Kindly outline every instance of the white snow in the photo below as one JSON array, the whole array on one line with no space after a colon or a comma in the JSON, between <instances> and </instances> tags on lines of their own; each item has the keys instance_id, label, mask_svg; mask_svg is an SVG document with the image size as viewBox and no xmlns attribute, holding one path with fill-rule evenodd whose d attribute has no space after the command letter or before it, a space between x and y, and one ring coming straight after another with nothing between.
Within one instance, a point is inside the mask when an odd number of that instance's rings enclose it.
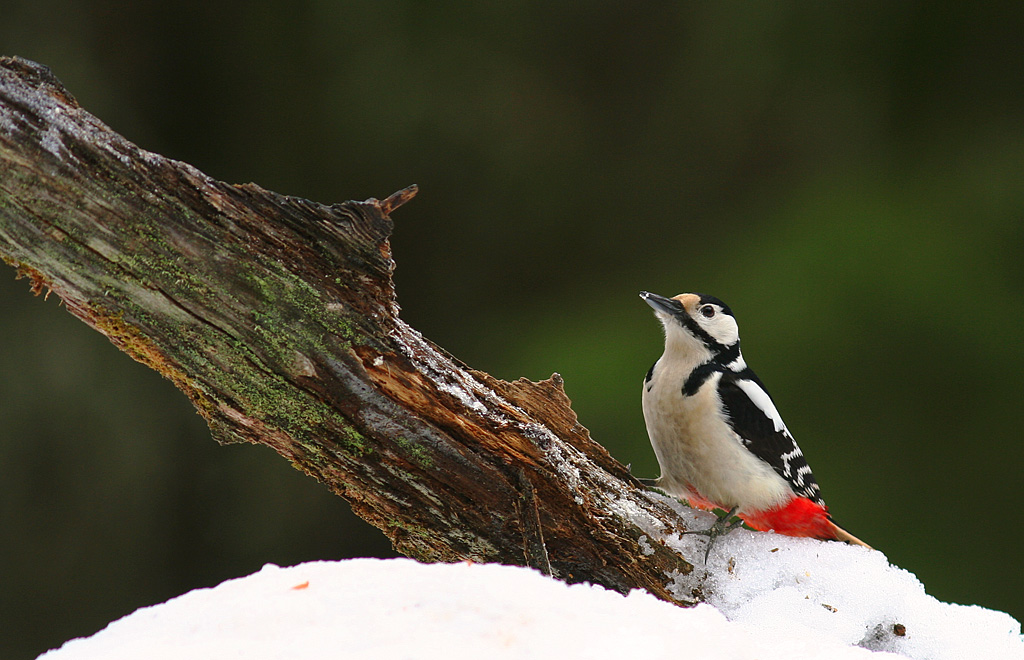
<instances>
[{"instance_id":1,"label":"white snow","mask_svg":"<svg viewBox=\"0 0 1024 660\"><path fill-rule=\"evenodd\" d=\"M943 603L926 594L923 585L909 571L890 565L883 553L845 544L738 530L715 545L710 558L709 601L730 620L799 637L819 631L842 643L896 652L903 656L924 659L1024 658L1024 644L1020 623L1007 614L978 607ZM903 636L893 633L898 624Z\"/></svg>"},{"instance_id":2,"label":"white snow","mask_svg":"<svg viewBox=\"0 0 1024 660\"><path fill-rule=\"evenodd\" d=\"M424 565L406 559L316 562L285 568L269 565L253 575L188 593L161 605L141 609L88 638L71 641L41 657L47 660L79 660L244 658L248 660L346 658L398 659L403 658L593 658L656 657L754 659L952 658L1024 659L1020 624L1005 614L980 608L943 604L927 596L913 575L889 565L882 554L839 544L737 531L718 542L708 561L713 573L704 577L714 602L691 608L675 607L639 590L624 596L595 585L567 585L525 568L465 563ZM904 627L905 637L891 634L897 623ZM856 644L900 653L875 653Z\"/></svg>"}]
</instances>

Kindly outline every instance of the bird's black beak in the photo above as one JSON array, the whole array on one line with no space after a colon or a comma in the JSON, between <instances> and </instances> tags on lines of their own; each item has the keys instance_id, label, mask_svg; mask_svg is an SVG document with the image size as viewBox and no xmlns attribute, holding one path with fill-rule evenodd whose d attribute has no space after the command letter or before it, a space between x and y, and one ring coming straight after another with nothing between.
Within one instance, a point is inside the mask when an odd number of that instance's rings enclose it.
<instances>
[{"instance_id":1,"label":"bird's black beak","mask_svg":"<svg viewBox=\"0 0 1024 660\"><path fill-rule=\"evenodd\" d=\"M682 306L678 301L645 291L639 294L642 299L657 312L660 312L671 315L677 315L682 312Z\"/></svg>"}]
</instances>

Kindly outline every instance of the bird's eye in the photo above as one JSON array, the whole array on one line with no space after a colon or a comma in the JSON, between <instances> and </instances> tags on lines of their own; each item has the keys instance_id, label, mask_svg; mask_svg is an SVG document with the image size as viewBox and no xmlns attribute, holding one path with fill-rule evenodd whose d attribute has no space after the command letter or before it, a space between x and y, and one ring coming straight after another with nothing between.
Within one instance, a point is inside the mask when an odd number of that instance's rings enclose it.
<instances>
[{"instance_id":1,"label":"bird's eye","mask_svg":"<svg viewBox=\"0 0 1024 660\"><path fill-rule=\"evenodd\" d=\"M700 309L700 312L704 317L709 319L714 317L716 312L714 308L710 305L706 305Z\"/></svg>"}]
</instances>

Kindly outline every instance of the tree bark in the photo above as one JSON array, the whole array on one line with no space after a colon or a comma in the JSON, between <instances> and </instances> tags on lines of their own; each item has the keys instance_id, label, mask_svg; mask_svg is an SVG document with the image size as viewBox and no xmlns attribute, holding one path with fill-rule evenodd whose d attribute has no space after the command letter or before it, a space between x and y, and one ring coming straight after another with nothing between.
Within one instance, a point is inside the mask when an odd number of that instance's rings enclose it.
<instances>
[{"instance_id":1,"label":"tree bark","mask_svg":"<svg viewBox=\"0 0 1024 660\"><path fill-rule=\"evenodd\" d=\"M400 320L391 274L390 213L415 193L414 186L385 199L324 205L267 191L254 184L232 185L216 181L188 165L138 148L82 109L46 67L18 58L0 58L0 256L30 280L34 293L56 293L70 312L103 334L129 355L167 377L190 398L218 441L264 443L350 502L356 513L382 530L400 553L425 561L467 560L533 566L569 582L591 581L622 592L639 587L669 601L690 605L701 598L692 564L662 541L687 526L665 499L648 493L579 425L557 374L542 382L505 382L465 366Z\"/></svg>"}]
</instances>

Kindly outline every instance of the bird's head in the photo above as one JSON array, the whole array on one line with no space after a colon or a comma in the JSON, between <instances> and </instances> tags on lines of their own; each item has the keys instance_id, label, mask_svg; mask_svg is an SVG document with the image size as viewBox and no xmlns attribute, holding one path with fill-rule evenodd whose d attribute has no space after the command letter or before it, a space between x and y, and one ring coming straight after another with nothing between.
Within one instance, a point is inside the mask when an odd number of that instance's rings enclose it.
<instances>
[{"instance_id":1,"label":"bird's head","mask_svg":"<svg viewBox=\"0 0 1024 660\"><path fill-rule=\"evenodd\" d=\"M737 322L730 308L722 301L712 296L701 294L685 293L669 298L644 291L639 296L653 308L656 316L662 323L665 329L667 345L679 344L680 348L692 350L705 349L713 355L718 355L738 346L739 338Z\"/></svg>"}]
</instances>

